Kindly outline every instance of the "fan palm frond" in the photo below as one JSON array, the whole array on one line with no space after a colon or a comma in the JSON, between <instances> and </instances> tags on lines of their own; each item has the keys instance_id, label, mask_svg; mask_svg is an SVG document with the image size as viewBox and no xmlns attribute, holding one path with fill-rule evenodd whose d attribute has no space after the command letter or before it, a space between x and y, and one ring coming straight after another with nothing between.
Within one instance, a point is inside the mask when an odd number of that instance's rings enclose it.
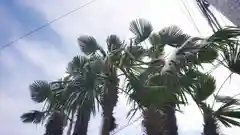
<instances>
[{"instance_id":1,"label":"fan palm frond","mask_svg":"<svg viewBox=\"0 0 240 135\"><path fill-rule=\"evenodd\" d=\"M23 113L25 114L21 115L21 118L22 122L27 123L32 123L37 124L41 122L44 118L45 117L45 113L44 112L36 111L38 110L33 110L27 113Z\"/></svg>"},{"instance_id":2,"label":"fan palm frond","mask_svg":"<svg viewBox=\"0 0 240 135\"><path fill-rule=\"evenodd\" d=\"M229 27L227 27L223 29L221 29L216 32L211 36L209 37L208 41L211 42L215 42L219 43L223 42L228 41L231 39L233 39L239 36L240 36L240 29L239 27L231 26Z\"/></svg>"},{"instance_id":3,"label":"fan palm frond","mask_svg":"<svg viewBox=\"0 0 240 135\"><path fill-rule=\"evenodd\" d=\"M222 116L218 116L218 120L225 126L227 127L231 127L232 125L235 126L240 126L240 123L237 121L233 119L226 117Z\"/></svg>"},{"instance_id":4,"label":"fan palm frond","mask_svg":"<svg viewBox=\"0 0 240 135\"><path fill-rule=\"evenodd\" d=\"M52 96L52 93L51 88L49 83L45 81L40 81L41 80L37 81L34 81L29 87L31 95L31 99L36 102L39 103L43 102L44 101L48 98Z\"/></svg>"},{"instance_id":5,"label":"fan palm frond","mask_svg":"<svg viewBox=\"0 0 240 135\"><path fill-rule=\"evenodd\" d=\"M98 78L95 73L91 72L83 72L73 79L72 80L70 84L66 87L64 95L68 99L65 99L65 103L64 104L68 114L72 111L71 110L77 109L79 107L83 107L89 104L91 104L91 112L95 113L96 106L95 103L98 99L102 91L100 86L102 86L103 81L100 80L103 78Z\"/></svg>"},{"instance_id":6,"label":"fan palm frond","mask_svg":"<svg viewBox=\"0 0 240 135\"><path fill-rule=\"evenodd\" d=\"M233 105L240 105L240 101L237 99L232 98L234 97L226 96L216 95L215 98L216 102L225 103L227 103L231 101L234 101L235 104Z\"/></svg>"},{"instance_id":7,"label":"fan palm frond","mask_svg":"<svg viewBox=\"0 0 240 135\"><path fill-rule=\"evenodd\" d=\"M152 33L149 37L150 44L153 46L164 46L163 42L162 44L162 39L160 35L157 33Z\"/></svg>"},{"instance_id":8,"label":"fan palm frond","mask_svg":"<svg viewBox=\"0 0 240 135\"><path fill-rule=\"evenodd\" d=\"M90 59L89 65L90 63L91 72L98 74L99 74L103 71L104 71L105 66L105 62L101 57L95 56L91 56Z\"/></svg>"},{"instance_id":9,"label":"fan palm frond","mask_svg":"<svg viewBox=\"0 0 240 135\"><path fill-rule=\"evenodd\" d=\"M69 62L67 69L67 73L71 75L78 73L82 71L89 60L87 57L83 56L76 56L71 60L73 61Z\"/></svg>"},{"instance_id":10,"label":"fan palm frond","mask_svg":"<svg viewBox=\"0 0 240 135\"><path fill-rule=\"evenodd\" d=\"M214 61L218 57L218 53L217 50L212 47L208 46L210 47L204 47L198 52L197 57L197 62L202 63L210 63Z\"/></svg>"},{"instance_id":11,"label":"fan palm frond","mask_svg":"<svg viewBox=\"0 0 240 135\"><path fill-rule=\"evenodd\" d=\"M137 20L133 20L130 24L130 28L129 28L131 32L135 35L135 44L141 43L143 41L147 39L153 30L153 28L150 22L144 19L135 19Z\"/></svg>"},{"instance_id":12,"label":"fan palm frond","mask_svg":"<svg viewBox=\"0 0 240 135\"><path fill-rule=\"evenodd\" d=\"M90 36L80 36L78 39L78 44L83 53L87 54L85 55L95 54L97 50L101 51L101 52L105 57L106 55L106 54L103 50L99 45L94 37Z\"/></svg>"},{"instance_id":13,"label":"fan palm frond","mask_svg":"<svg viewBox=\"0 0 240 135\"><path fill-rule=\"evenodd\" d=\"M123 44L119 37L116 35L111 35L107 38L106 43L107 41L108 51L111 52L114 50L119 49L122 45Z\"/></svg>"},{"instance_id":14,"label":"fan palm frond","mask_svg":"<svg viewBox=\"0 0 240 135\"><path fill-rule=\"evenodd\" d=\"M240 74L240 69L239 71L240 65L240 44L239 40L240 32L240 28L238 27L227 27L225 28L220 30L215 33L210 37L207 40L212 47L219 50L223 60L222 64L232 72L235 73Z\"/></svg>"},{"instance_id":15,"label":"fan palm frond","mask_svg":"<svg viewBox=\"0 0 240 135\"><path fill-rule=\"evenodd\" d=\"M135 58L139 60L141 58L144 56L145 50L142 46L130 46L132 47L127 47L127 49Z\"/></svg>"},{"instance_id":16,"label":"fan palm frond","mask_svg":"<svg viewBox=\"0 0 240 135\"><path fill-rule=\"evenodd\" d=\"M222 106L220 106L216 111L215 110L213 114L224 126L229 127L233 126L231 125L236 126L240 126L240 121L239 123L240 117L240 113L239 108L235 108L237 107L235 106L239 104L239 100L233 98L225 97L217 97L217 99L221 101L223 103Z\"/></svg>"},{"instance_id":17,"label":"fan palm frond","mask_svg":"<svg viewBox=\"0 0 240 135\"><path fill-rule=\"evenodd\" d=\"M162 39L159 34L155 33L154 33L150 35L149 40L152 46L149 50L149 56L152 58L157 58L164 55L164 48L165 44L163 42L162 44Z\"/></svg>"},{"instance_id":18,"label":"fan palm frond","mask_svg":"<svg viewBox=\"0 0 240 135\"><path fill-rule=\"evenodd\" d=\"M161 38L161 42L162 44L166 44L174 47L179 47L187 41L190 37L190 36L184 33L183 32L178 26L172 26L164 28L159 32L159 34Z\"/></svg>"},{"instance_id":19,"label":"fan palm frond","mask_svg":"<svg viewBox=\"0 0 240 135\"><path fill-rule=\"evenodd\" d=\"M222 103L222 107L221 105L216 112L222 112L226 110L229 110L230 108L230 110L234 108L236 104L237 105L239 102L239 100L232 98L232 100L230 100L230 101L223 104Z\"/></svg>"},{"instance_id":20,"label":"fan palm frond","mask_svg":"<svg viewBox=\"0 0 240 135\"><path fill-rule=\"evenodd\" d=\"M200 103L201 102L205 100L214 93L214 92L216 88L216 81L213 76L206 74L204 74L202 73L197 80L199 81L195 84L193 84L193 88L192 88L195 94L196 101Z\"/></svg>"},{"instance_id":21,"label":"fan palm frond","mask_svg":"<svg viewBox=\"0 0 240 135\"><path fill-rule=\"evenodd\" d=\"M222 45L220 49L220 50L223 54L222 56L224 60L225 66L226 67L231 71L234 73L240 74L240 69L239 71L240 65L240 42L237 40L230 40L226 43L224 44L220 44Z\"/></svg>"}]
</instances>

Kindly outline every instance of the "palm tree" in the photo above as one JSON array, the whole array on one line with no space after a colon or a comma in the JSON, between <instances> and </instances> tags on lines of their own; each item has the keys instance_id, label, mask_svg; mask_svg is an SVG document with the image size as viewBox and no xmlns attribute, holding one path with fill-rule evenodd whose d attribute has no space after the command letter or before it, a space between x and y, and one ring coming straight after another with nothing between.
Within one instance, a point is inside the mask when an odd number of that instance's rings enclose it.
<instances>
[{"instance_id":1,"label":"palm tree","mask_svg":"<svg viewBox=\"0 0 240 135\"><path fill-rule=\"evenodd\" d=\"M67 113L67 114L71 114L72 113L73 118L76 111L77 115L76 122L74 128L73 135L86 135L91 114L95 114L96 110L96 105L97 107L100 103L99 97L102 95L102 87L103 83L100 81L104 80L98 76L99 70L101 66L101 60L94 56L92 56L89 58L82 56L75 56L71 62L69 62L67 70L67 76L65 80L66 81L67 81L63 94L62 106Z\"/></svg>"},{"instance_id":2,"label":"palm tree","mask_svg":"<svg viewBox=\"0 0 240 135\"><path fill-rule=\"evenodd\" d=\"M240 74L239 68L240 62L240 49L239 44L240 28L238 27L227 27L225 28L220 30L216 32L210 37L208 39L209 46L213 46L214 48L218 49L222 57L222 60L219 60L219 63L230 70L233 73Z\"/></svg>"},{"instance_id":3,"label":"palm tree","mask_svg":"<svg viewBox=\"0 0 240 135\"><path fill-rule=\"evenodd\" d=\"M239 108L236 107L239 105L239 100L236 99L232 97L226 96L217 96L215 97L217 101L218 102L222 104L219 108L215 109L214 110L214 106L212 106L205 101L201 101L201 103L199 104L202 111L204 123L203 134L206 135L220 135L220 123L224 125L226 127L236 126L240 126L240 121L239 123L240 117L239 118L240 113Z\"/></svg>"},{"instance_id":4,"label":"palm tree","mask_svg":"<svg viewBox=\"0 0 240 135\"><path fill-rule=\"evenodd\" d=\"M148 63L135 59L134 55L128 56L142 65L146 64L148 68L142 69L143 71L138 72L132 68L126 68L125 73L129 81L127 92L133 100L139 104L142 109L144 117L143 124L148 135L162 134L177 135L177 128L175 112L175 107L181 104L186 104L187 100L185 94L191 94L191 92L188 88L191 84L185 82L186 78L192 78L191 74L185 74L189 71L198 67L203 63L209 63L214 61L218 55L216 51L213 48L197 43L203 39L195 37L191 37L180 30L177 26L173 26L162 29L159 33L152 33L152 26L148 21L141 19L132 21L130 30L135 34L134 45L130 45L130 47L139 46L143 43L147 44L145 39L149 39L151 45L146 45L145 50L142 54L152 60ZM163 56L164 52L164 46L169 45L176 48L170 60L166 61ZM133 73L129 73L128 71L133 71ZM130 66L135 66L134 64Z\"/></svg>"},{"instance_id":5,"label":"palm tree","mask_svg":"<svg viewBox=\"0 0 240 135\"><path fill-rule=\"evenodd\" d=\"M43 103L45 104L45 108L43 108L43 111L41 111L33 110L27 113L24 113L21 117L22 121L25 123L31 123L38 124L42 122L44 122L45 119L47 119L45 135L61 135L63 134L63 130L65 126L66 117L62 111L60 111L53 109L53 106L56 106L59 102L58 96L54 93L57 92L60 89L55 87L51 87L54 86L52 85L57 83L55 82L49 83L45 81L34 81L30 86L31 99L35 102L38 103Z\"/></svg>"},{"instance_id":6,"label":"palm tree","mask_svg":"<svg viewBox=\"0 0 240 135\"><path fill-rule=\"evenodd\" d=\"M191 95L193 99L201 110L203 117L204 123L203 134L206 135L220 135L220 127L219 122L223 124L224 126L229 127L232 125L239 126L240 123L236 120L233 119L239 119L239 109L237 108L233 108L240 104L238 100L231 97L225 96L215 96L216 101L223 104L219 107L219 108L215 110L213 105L211 106L206 102L209 97L212 96L216 88L215 80L211 75L202 73L198 71L194 70L192 71L185 73L189 76L192 76L192 78L186 78L186 82L190 84L188 88L186 89L191 92L192 90Z\"/></svg>"},{"instance_id":7,"label":"palm tree","mask_svg":"<svg viewBox=\"0 0 240 135\"><path fill-rule=\"evenodd\" d=\"M123 44L120 40L116 35L110 35L107 39L107 43L108 49L107 53L103 50L97 42L96 39L90 36L82 36L78 38L78 42L81 49L85 54L89 56L94 55L96 54L98 50L100 51L102 56L97 56L104 62L104 66L103 70L99 70L101 71L98 73L103 75L105 80L104 83L104 87L103 85L104 91L102 97L103 120L103 121L101 133L103 135L109 135L109 134L116 126L115 122L115 118L113 116L113 110L117 103L118 97L118 86L119 80L117 76L117 70L115 66L111 63L118 61L117 60L121 54L119 53L118 49L121 48L122 44Z\"/></svg>"}]
</instances>

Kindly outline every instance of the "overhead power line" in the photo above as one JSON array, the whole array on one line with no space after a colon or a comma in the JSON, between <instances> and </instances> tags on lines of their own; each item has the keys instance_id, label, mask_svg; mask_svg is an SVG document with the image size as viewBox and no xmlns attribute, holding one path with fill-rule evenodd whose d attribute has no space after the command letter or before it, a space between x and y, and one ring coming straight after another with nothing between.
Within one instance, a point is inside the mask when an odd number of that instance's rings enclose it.
<instances>
[{"instance_id":1,"label":"overhead power line","mask_svg":"<svg viewBox=\"0 0 240 135\"><path fill-rule=\"evenodd\" d=\"M43 25L42 25L31 31L30 31L27 33L12 41L6 44L1 46L0 48L0 52L1 51L7 47L10 47L8 46L12 45L22 39L34 33L35 33L40 30L46 27L59 20L79 10L87 6L96 1L98 0L92 0L80 6L79 7L72 10L58 17L57 17L54 19L48 22Z\"/></svg>"},{"instance_id":2,"label":"overhead power line","mask_svg":"<svg viewBox=\"0 0 240 135\"><path fill-rule=\"evenodd\" d=\"M128 123L128 124L123 126L113 133L110 135L114 135L128 127L135 123L142 118L141 117L140 115L139 117L135 119L135 120L130 123Z\"/></svg>"},{"instance_id":3,"label":"overhead power line","mask_svg":"<svg viewBox=\"0 0 240 135\"><path fill-rule=\"evenodd\" d=\"M188 6L186 5L185 0L181 0L182 5L183 5L187 12L189 17L190 17L190 19L198 33L201 35L202 35L199 28L198 27L194 19Z\"/></svg>"}]
</instances>

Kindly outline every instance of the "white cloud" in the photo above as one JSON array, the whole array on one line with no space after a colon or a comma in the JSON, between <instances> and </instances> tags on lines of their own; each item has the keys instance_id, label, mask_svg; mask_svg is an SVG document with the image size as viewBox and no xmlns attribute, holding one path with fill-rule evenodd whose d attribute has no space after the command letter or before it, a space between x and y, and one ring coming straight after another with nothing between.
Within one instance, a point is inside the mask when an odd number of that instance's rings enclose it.
<instances>
[{"instance_id":1,"label":"white cloud","mask_svg":"<svg viewBox=\"0 0 240 135\"><path fill-rule=\"evenodd\" d=\"M64 74L66 66L69 61L69 59L67 59L67 55L63 52L61 52L54 46L50 44L39 41L23 40L21 42L20 40L16 46L16 49L21 53L23 58L41 69L42 70L48 75L52 78L60 78Z\"/></svg>"}]
</instances>

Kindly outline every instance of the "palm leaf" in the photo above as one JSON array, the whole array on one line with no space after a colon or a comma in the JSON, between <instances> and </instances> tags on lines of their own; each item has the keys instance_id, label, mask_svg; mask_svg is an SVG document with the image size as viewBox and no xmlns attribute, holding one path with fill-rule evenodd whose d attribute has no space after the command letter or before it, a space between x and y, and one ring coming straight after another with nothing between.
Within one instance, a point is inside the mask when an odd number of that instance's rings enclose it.
<instances>
[{"instance_id":1,"label":"palm leaf","mask_svg":"<svg viewBox=\"0 0 240 135\"><path fill-rule=\"evenodd\" d=\"M205 74L202 74L199 78L198 80L197 78L198 82L194 87L193 85L193 91L195 91L195 97L198 102L201 102L205 100L214 93L214 92L216 88L216 81L213 76Z\"/></svg>"},{"instance_id":2,"label":"palm leaf","mask_svg":"<svg viewBox=\"0 0 240 135\"><path fill-rule=\"evenodd\" d=\"M98 74L100 74L103 70L104 72L105 64L104 60L100 57L96 56L92 56L91 58L90 56L90 62L89 62L91 70L91 72Z\"/></svg>"},{"instance_id":3,"label":"palm leaf","mask_svg":"<svg viewBox=\"0 0 240 135\"><path fill-rule=\"evenodd\" d=\"M226 67L231 71L234 73L240 74L240 69L239 71L240 65L240 43L238 39L234 39L236 40L228 40L227 43L220 43L219 45L220 50L223 54L222 56L224 61L222 62L225 63L225 67Z\"/></svg>"},{"instance_id":4,"label":"palm leaf","mask_svg":"<svg viewBox=\"0 0 240 135\"><path fill-rule=\"evenodd\" d=\"M148 38L151 33L153 30L153 28L150 22L144 19L135 19L137 20L133 20L130 24L130 28L129 28L131 32L135 35L135 42L136 44L140 43Z\"/></svg>"},{"instance_id":5,"label":"palm leaf","mask_svg":"<svg viewBox=\"0 0 240 135\"><path fill-rule=\"evenodd\" d=\"M112 52L114 50L119 49L122 45L123 44L119 37L116 35L111 35L107 38L107 42L106 40L107 44L109 53L110 52Z\"/></svg>"},{"instance_id":6,"label":"palm leaf","mask_svg":"<svg viewBox=\"0 0 240 135\"><path fill-rule=\"evenodd\" d=\"M169 27L163 28L159 33L159 34L161 38L161 42L162 44L166 44L170 45L174 47L179 47L187 41L190 37L190 36L184 33L183 32L178 26L171 26Z\"/></svg>"},{"instance_id":7,"label":"palm leaf","mask_svg":"<svg viewBox=\"0 0 240 135\"><path fill-rule=\"evenodd\" d=\"M227 117L240 119L240 111L233 111L229 110L229 111L222 112L220 115Z\"/></svg>"},{"instance_id":8,"label":"palm leaf","mask_svg":"<svg viewBox=\"0 0 240 135\"><path fill-rule=\"evenodd\" d=\"M221 29L216 32L210 37L209 37L208 41L213 42L220 42L227 41L233 38L235 38L239 36L240 36L240 28L238 27L234 27L230 26L232 27L227 27L223 29Z\"/></svg>"},{"instance_id":9,"label":"palm leaf","mask_svg":"<svg viewBox=\"0 0 240 135\"><path fill-rule=\"evenodd\" d=\"M64 107L67 112L67 114L70 114L72 109L73 110L79 108L79 107L84 108L85 106L89 106L91 103L91 112L94 113L95 113L96 105L96 101L99 97L102 91L99 88L102 82L100 78L98 78L95 72L92 72L91 64L89 64L90 69L86 68L86 69L81 71L75 78L73 78L66 88L64 93L64 97L66 97L64 101Z\"/></svg>"},{"instance_id":10,"label":"palm leaf","mask_svg":"<svg viewBox=\"0 0 240 135\"><path fill-rule=\"evenodd\" d=\"M130 46L132 47L127 47L127 49L135 58L139 60L141 58L144 56L145 50L142 46Z\"/></svg>"},{"instance_id":11,"label":"palm leaf","mask_svg":"<svg viewBox=\"0 0 240 135\"><path fill-rule=\"evenodd\" d=\"M99 45L94 37L90 36L80 36L78 39L78 44L83 53L87 54L85 55L95 54L97 50L101 51L101 52L105 57L106 55L106 54L103 50Z\"/></svg>"},{"instance_id":12,"label":"palm leaf","mask_svg":"<svg viewBox=\"0 0 240 135\"><path fill-rule=\"evenodd\" d=\"M45 81L35 81L28 87L30 88L31 98L32 100L38 103L40 103L44 101L51 96L51 92L52 94L51 89L49 83Z\"/></svg>"},{"instance_id":13,"label":"palm leaf","mask_svg":"<svg viewBox=\"0 0 240 135\"><path fill-rule=\"evenodd\" d=\"M152 46L164 46L163 42L162 44L162 39L160 35L157 33L152 33L149 38L149 40Z\"/></svg>"},{"instance_id":14,"label":"palm leaf","mask_svg":"<svg viewBox=\"0 0 240 135\"><path fill-rule=\"evenodd\" d=\"M44 114L46 113L35 110L33 110L27 113L23 113L25 114L21 115L21 118L22 122L27 123L32 123L37 124L41 122L44 118L45 115Z\"/></svg>"},{"instance_id":15,"label":"palm leaf","mask_svg":"<svg viewBox=\"0 0 240 135\"><path fill-rule=\"evenodd\" d=\"M221 113L226 111L231 110L235 107L233 106L239 103L239 101L235 99L233 99L229 101L230 102L225 103L221 106L214 112L217 114L221 114Z\"/></svg>"},{"instance_id":16,"label":"palm leaf","mask_svg":"<svg viewBox=\"0 0 240 135\"><path fill-rule=\"evenodd\" d=\"M163 56L164 54L164 48L165 44L161 42L163 41L162 40L159 34L155 33L153 33L149 38L149 40L152 46L149 50L149 56L152 58L158 58L159 56Z\"/></svg>"},{"instance_id":17,"label":"palm leaf","mask_svg":"<svg viewBox=\"0 0 240 135\"><path fill-rule=\"evenodd\" d=\"M234 99L233 97L227 96L216 95L215 98L216 102L227 103L231 101L235 101L235 104L233 105L240 105L240 103L238 99Z\"/></svg>"},{"instance_id":18,"label":"palm leaf","mask_svg":"<svg viewBox=\"0 0 240 135\"><path fill-rule=\"evenodd\" d=\"M73 75L78 73L82 71L87 63L88 63L89 59L87 57L83 56L76 56L71 60L73 61L69 62L67 69L67 73Z\"/></svg>"},{"instance_id":19,"label":"palm leaf","mask_svg":"<svg viewBox=\"0 0 240 135\"><path fill-rule=\"evenodd\" d=\"M218 54L217 50L216 50L212 47L205 47L201 49L198 53L197 58L197 62L200 63L210 63L214 61L218 56Z\"/></svg>"},{"instance_id":20,"label":"palm leaf","mask_svg":"<svg viewBox=\"0 0 240 135\"><path fill-rule=\"evenodd\" d=\"M217 117L220 122L225 126L227 127L231 127L231 125L238 126L240 126L240 123L237 121L226 117L220 116L218 117Z\"/></svg>"}]
</instances>

